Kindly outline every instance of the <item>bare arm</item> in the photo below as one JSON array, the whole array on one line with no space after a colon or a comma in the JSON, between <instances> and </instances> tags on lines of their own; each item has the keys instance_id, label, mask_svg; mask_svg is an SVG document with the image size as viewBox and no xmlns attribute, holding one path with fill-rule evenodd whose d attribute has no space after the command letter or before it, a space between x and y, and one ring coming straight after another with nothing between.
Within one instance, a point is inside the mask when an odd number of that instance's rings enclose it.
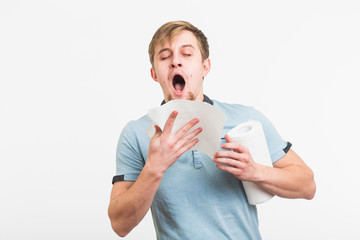
<instances>
[{"instance_id":1,"label":"bare arm","mask_svg":"<svg viewBox=\"0 0 360 240\"><path fill-rule=\"evenodd\" d=\"M199 141L195 137L203 130L199 128L188 134L185 134L200 121L195 119L186 124L175 133L171 132L177 113L175 110L169 117L164 127L163 131L156 125L156 132L150 142L148 153L147 161L143 169L138 178L135 182L116 182L113 187L108 212L113 230L121 237L126 236L143 218L151 206L153 199L165 172L184 152L188 150Z\"/></svg>"},{"instance_id":2,"label":"bare arm","mask_svg":"<svg viewBox=\"0 0 360 240\"><path fill-rule=\"evenodd\" d=\"M123 237L127 235L143 218L149 209L155 194L160 184L162 178L161 174L155 172L150 166L146 164L143 170L135 182L126 181L114 183L111 194L111 198L108 211L109 216L113 230L120 236Z\"/></svg>"},{"instance_id":3,"label":"bare arm","mask_svg":"<svg viewBox=\"0 0 360 240\"><path fill-rule=\"evenodd\" d=\"M257 184L267 191L272 193L278 196L286 198L300 198L311 199L315 196L316 186L314 179L314 175L312 171L294 151L290 150L287 154L279 160L273 164L273 168L261 165L260 166L261 171L259 175L261 176L258 181L256 181Z\"/></svg>"},{"instance_id":4,"label":"bare arm","mask_svg":"<svg viewBox=\"0 0 360 240\"><path fill-rule=\"evenodd\" d=\"M226 139L227 143L223 144L222 148L227 149L231 149L234 151L220 151L215 154L214 158L214 162L218 163L217 166L220 169L231 173L240 180L250 181L257 184L267 191L284 198L300 198L311 199L314 197L316 189L313 172L296 153L291 150L283 157L272 165L274 167L268 167L254 162L248 150L243 146L233 141L230 137L226 135ZM227 164L231 166L222 165L224 164Z\"/></svg>"}]
</instances>

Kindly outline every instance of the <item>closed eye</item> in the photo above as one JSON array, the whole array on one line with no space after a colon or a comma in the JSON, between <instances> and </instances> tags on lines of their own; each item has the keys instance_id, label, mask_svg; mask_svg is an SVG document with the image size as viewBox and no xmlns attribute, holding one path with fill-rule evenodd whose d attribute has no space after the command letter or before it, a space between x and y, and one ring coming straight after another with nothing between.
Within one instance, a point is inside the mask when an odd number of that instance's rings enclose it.
<instances>
[{"instance_id":1,"label":"closed eye","mask_svg":"<svg viewBox=\"0 0 360 240\"><path fill-rule=\"evenodd\" d=\"M171 54L166 55L160 56L160 60L165 60L171 56Z\"/></svg>"}]
</instances>

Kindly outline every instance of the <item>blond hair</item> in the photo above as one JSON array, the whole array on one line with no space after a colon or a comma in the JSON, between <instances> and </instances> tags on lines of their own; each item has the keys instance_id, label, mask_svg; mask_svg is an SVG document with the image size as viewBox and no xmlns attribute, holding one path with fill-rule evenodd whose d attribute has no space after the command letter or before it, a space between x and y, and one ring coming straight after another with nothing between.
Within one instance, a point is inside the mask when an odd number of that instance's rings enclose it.
<instances>
[{"instance_id":1,"label":"blond hair","mask_svg":"<svg viewBox=\"0 0 360 240\"><path fill-rule=\"evenodd\" d=\"M188 22L184 21L173 21L164 24L156 31L149 45L148 54L149 52L150 61L153 68L154 62L155 48L158 44L162 45L165 40L172 40L175 35L181 31L186 30L192 32L195 36L197 40L200 50L203 61L209 57L209 47L206 36L203 33L203 32Z\"/></svg>"}]
</instances>

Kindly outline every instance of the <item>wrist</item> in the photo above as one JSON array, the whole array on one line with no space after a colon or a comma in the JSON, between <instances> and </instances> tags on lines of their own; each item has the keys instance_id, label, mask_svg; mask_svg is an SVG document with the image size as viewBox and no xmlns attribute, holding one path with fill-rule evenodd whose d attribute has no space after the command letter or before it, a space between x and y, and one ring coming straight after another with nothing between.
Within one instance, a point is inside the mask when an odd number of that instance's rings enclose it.
<instances>
[{"instance_id":1,"label":"wrist","mask_svg":"<svg viewBox=\"0 0 360 240\"><path fill-rule=\"evenodd\" d=\"M150 176L156 178L154 179L159 179L161 180L166 170L162 170L157 166L150 161L149 162L149 158L145 164L144 169Z\"/></svg>"},{"instance_id":2,"label":"wrist","mask_svg":"<svg viewBox=\"0 0 360 240\"><path fill-rule=\"evenodd\" d=\"M256 171L256 175L255 173L253 182L256 183L263 183L265 181L266 177L265 177L268 170L267 168L269 167L266 166L261 164L257 164Z\"/></svg>"}]
</instances>

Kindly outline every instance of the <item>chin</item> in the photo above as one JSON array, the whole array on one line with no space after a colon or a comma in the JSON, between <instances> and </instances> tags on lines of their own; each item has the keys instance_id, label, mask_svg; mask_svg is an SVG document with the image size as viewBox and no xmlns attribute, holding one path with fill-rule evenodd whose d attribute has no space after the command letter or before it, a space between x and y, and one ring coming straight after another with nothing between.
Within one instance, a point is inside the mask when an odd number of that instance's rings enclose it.
<instances>
[{"instance_id":1,"label":"chin","mask_svg":"<svg viewBox=\"0 0 360 240\"><path fill-rule=\"evenodd\" d=\"M193 93L187 93L189 94L184 94L180 96L177 95L173 96L169 95L168 97L169 101L174 100L189 100L194 101L196 99Z\"/></svg>"}]
</instances>

